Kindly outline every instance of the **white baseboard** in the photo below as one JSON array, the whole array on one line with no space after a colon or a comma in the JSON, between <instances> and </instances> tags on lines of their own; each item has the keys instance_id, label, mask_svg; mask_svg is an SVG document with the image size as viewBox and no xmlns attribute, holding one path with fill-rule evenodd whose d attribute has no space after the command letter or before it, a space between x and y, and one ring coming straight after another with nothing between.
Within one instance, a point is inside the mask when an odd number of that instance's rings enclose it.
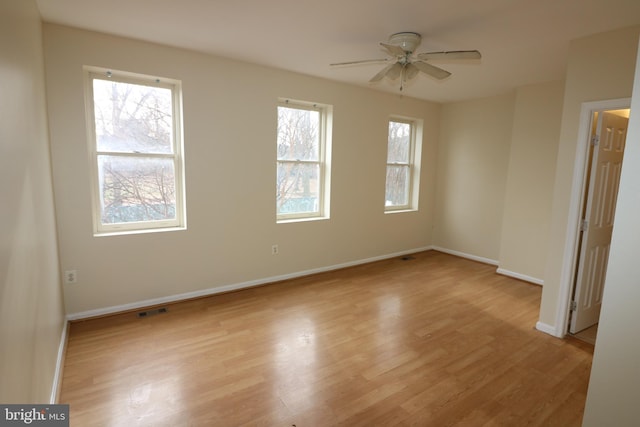
<instances>
[{"instance_id":1,"label":"white baseboard","mask_svg":"<svg viewBox=\"0 0 640 427\"><path fill-rule=\"evenodd\" d=\"M479 262L490 265L498 266L499 262L496 260L469 254L449 249L436 246L433 246L432 249L441 252L464 258ZM496 273L525 281L542 286L545 282L543 280L522 274L499 268L498 267Z\"/></svg>"},{"instance_id":2,"label":"white baseboard","mask_svg":"<svg viewBox=\"0 0 640 427\"><path fill-rule=\"evenodd\" d=\"M563 338L565 334L564 333L557 330L554 326L538 321L536 324L536 329L540 331L548 334L558 338Z\"/></svg>"},{"instance_id":3,"label":"white baseboard","mask_svg":"<svg viewBox=\"0 0 640 427\"><path fill-rule=\"evenodd\" d=\"M510 277L529 282L537 285L544 286L544 280L518 273L503 269L504 268L499 268L495 271L499 274Z\"/></svg>"},{"instance_id":4,"label":"white baseboard","mask_svg":"<svg viewBox=\"0 0 640 427\"><path fill-rule=\"evenodd\" d=\"M56 404L59 396L58 395L60 389L62 378L63 367L65 356L69 322L65 320L61 336L57 355L56 364L50 398L50 404Z\"/></svg>"},{"instance_id":5,"label":"white baseboard","mask_svg":"<svg viewBox=\"0 0 640 427\"><path fill-rule=\"evenodd\" d=\"M102 316L148 307L218 294L257 286L289 279L335 270L382 260L434 249L430 246L409 250L365 259L314 269L287 274L227 285L163 297L144 300L126 304L67 314L66 319L70 321Z\"/></svg>"},{"instance_id":6,"label":"white baseboard","mask_svg":"<svg viewBox=\"0 0 640 427\"><path fill-rule=\"evenodd\" d=\"M468 259L486 264L498 266L498 261L487 258L482 257L461 252L457 251L436 246L433 246L432 249L441 252L460 257Z\"/></svg>"}]
</instances>

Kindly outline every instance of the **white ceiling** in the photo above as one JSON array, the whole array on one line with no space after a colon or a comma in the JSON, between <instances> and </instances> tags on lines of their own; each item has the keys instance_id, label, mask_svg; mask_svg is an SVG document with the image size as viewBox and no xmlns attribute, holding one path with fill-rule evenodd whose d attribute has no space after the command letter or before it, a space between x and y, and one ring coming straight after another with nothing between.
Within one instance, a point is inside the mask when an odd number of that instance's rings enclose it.
<instances>
[{"instance_id":1,"label":"white ceiling","mask_svg":"<svg viewBox=\"0 0 640 427\"><path fill-rule=\"evenodd\" d=\"M403 30L421 33L424 39L415 52L479 49L483 55L482 60L465 63L433 63L453 73L448 79L438 81L421 74L406 86L403 93L408 96L442 102L489 96L501 93L522 85L560 79L564 76L569 40L640 23L640 0L309 0L36 0L44 21L150 41L293 71L318 77L370 87L384 91L399 92L399 83L386 81L369 85L368 80L385 65L375 64L330 68L329 63L386 57L378 43L385 42L390 34Z\"/></svg>"}]
</instances>

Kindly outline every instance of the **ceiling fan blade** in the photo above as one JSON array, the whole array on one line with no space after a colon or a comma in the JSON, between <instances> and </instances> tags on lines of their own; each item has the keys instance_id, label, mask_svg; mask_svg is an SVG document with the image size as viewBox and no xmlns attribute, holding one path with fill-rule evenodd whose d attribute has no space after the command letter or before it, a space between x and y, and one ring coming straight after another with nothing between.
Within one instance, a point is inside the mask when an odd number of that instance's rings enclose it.
<instances>
[{"instance_id":1,"label":"ceiling fan blade","mask_svg":"<svg viewBox=\"0 0 640 427\"><path fill-rule=\"evenodd\" d=\"M397 57L405 56L406 54L405 50L402 47L395 45L384 43L381 42L380 45L386 49L390 55Z\"/></svg>"},{"instance_id":2,"label":"ceiling fan blade","mask_svg":"<svg viewBox=\"0 0 640 427\"><path fill-rule=\"evenodd\" d=\"M404 80L410 80L412 79L418 74L419 70L413 63L410 63L405 66Z\"/></svg>"},{"instance_id":3,"label":"ceiling fan blade","mask_svg":"<svg viewBox=\"0 0 640 427\"><path fill-rule=\"evenodd\" d=\"M435 78L441 80L448 77L452 74L445 70L427 63L419 61L416 61L412 63L418 70Z\"/></svg>"},{"instance_id":4,"label":"ceiling fan blade","mask_svg":"<svg viewBox=\"0 0 640 427\"><path fill-rule=\"evenodd\" d=\"M387 77L393 80L399 77L403 69L403 65L397 62L393 64L391 64L384 68L368 81L372 83L377 82L381 80L385 77Z\"/></svg>"},{"instance_id":5,"label":"ceiling fan blade","mask_svg":"<svg viewBox=\"0 0 640 427\"><path fill-rule=\"evenodd\" d=\"M363 60L344 62L336 63L332 63L328 65L332 66L343 66L350 65L374 63L388 62L389 61L388 57L383 59L377 59Z\"/></svg>"},{"instance_id":6,"label":"ceiling fan blade","mask_svg":"<svg viewBox=\"0 0 640 427\"><path fill-rule=\"evenodd\" d=\"M468 50L466 51L452 51L432 52L422 53L417 55L419 59L426 60L448 60L471 59L480 59L481 55L479 51L475 50Z\"/></svg>"},{"instance_id":7,"label":"ceiling fan blade","mask_svg":"<svg viewBox=\"0 0 640 427\"><path fill-rule=\"evenodd\" d=\"M373 77L369 80L369 82L374 83L379 81L383 79L387 73L395 64L391 64L387 66L386 66Z\"/></svg>"},{"instance_id":8,"label":"ceiling fan blade","mask_svg":"<svg viewBox=\"0 0 640 427\"><path fill-rule=\"evenodd\" d=\"M400 75L401 74L404 67L403 65L397 62L390 66L386 73L386 77L387 77L393 80L397 79Z\"/></svg>"}]
</instances>

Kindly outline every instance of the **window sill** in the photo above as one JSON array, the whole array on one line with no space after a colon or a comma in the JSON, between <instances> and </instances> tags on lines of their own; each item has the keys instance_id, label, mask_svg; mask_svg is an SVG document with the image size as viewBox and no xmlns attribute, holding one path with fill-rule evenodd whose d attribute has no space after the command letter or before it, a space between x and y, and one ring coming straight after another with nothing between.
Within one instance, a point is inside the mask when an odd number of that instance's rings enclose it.
<instances>
[{"instance_id":1,"label":"window sill","mask_svg":"<svg viewBox=\"0 0 640 427\"><path fill-rule=\"evenodd\" d=\"M188 227L184 226L175 226L177 227L153 228L146 229L126 230L119 230L100 232L94 232L94 237L107 237L112 236L131 235L140 234L159 233L177 231L186 231Z\"/></svg>"},{"instance_id":2,"label":"window sill","mask_svg":"<svg viewBox=\"0 0 640 427\"><path fill-rule=\"evenodd\" d=\"M385 210L384 213L387 214L406 213L412 212L416 212L419 210L417 209L411 208L407 208L405 209L389 210Z\"/></svg>"},{"instance_id":3,"label":"window sill","mask_svg":"<svg viewBox=\"0 0 640 427\"><path fill-rule=\"evenodd\" d=\"M294 223L305 222L317 221L328 220L331 218L327 216L319 216L317 217L296 218L284 219L279 219L275 222L278 224Z\"/></svg>"}]
</instances>

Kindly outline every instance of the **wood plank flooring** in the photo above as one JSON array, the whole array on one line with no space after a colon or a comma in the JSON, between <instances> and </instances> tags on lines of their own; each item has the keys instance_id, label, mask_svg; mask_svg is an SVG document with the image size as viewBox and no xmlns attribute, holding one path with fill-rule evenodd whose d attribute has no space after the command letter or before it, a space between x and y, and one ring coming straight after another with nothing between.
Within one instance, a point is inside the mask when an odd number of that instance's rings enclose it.
<instances>
[{"instance_id":1,"label":"wood plank flooring","mask_svg":"<svg viewBox=\"0 0 640 427\"><path fill-rule=\"evenodd\" d=\"M576 339L595 345L597 337L598 323L588 328L573 335Z\"/></svg>"},{"instance_id":2,"label":"wood plank flooring","mask_svg":"<svg viewBox=\"0 0 640 427\"><path fill-rule=\"evenodd\" d=\"M71 426L386 426L580 426L594 347L571 338L562 341L535 330L542 288L494 273L496 268L434 251L415 254L411 260L397 258L221 295L168 305L168 313L142 318L130 313L72 323L67 348L60 402L70 404Z\"/></svg>"}]
</instances>

